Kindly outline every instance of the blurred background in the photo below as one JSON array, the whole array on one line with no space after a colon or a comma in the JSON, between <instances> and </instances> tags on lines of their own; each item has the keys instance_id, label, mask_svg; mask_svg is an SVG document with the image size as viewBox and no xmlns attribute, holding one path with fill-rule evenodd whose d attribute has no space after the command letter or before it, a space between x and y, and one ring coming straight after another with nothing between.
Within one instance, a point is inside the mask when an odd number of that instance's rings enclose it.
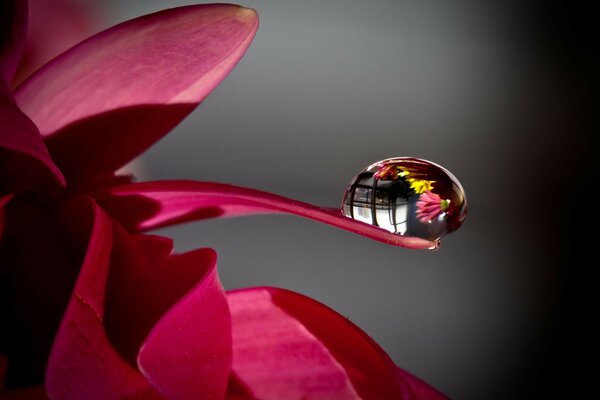
<instances>
[{"instance_id":1,"label":"blurred background","mask_svg":"<svg viewBox=\"0 0 600 400\"><path fill-rule=\"evenodd\" d=\"M177 178L225 182L265 190L318 205L339 206L346 186L355 174L374 161L394 156L416 156L444 165L460 179L468 195L469 215L461 230L443 239L439 252L415 251L392 247L301 218L286 216L263 216L199 222L159 232L174 237L178 251L207 246L217 249L221 279L227 289L267 285L287 288L313 297L351 319L382 345L395 362L456 399L497 399L548 396L581 392L586 375L578 357L587 352L588 322L594 315L583 310L589 280L583 252L593 247L586 233L595 228L576 221L593 213L595 200L587 191L593 179L591 134L598 61L590 11L557 2L405 1L244 1L243 5L257 9L261 22L255 41L240 64L191 116L141 158L141 164L134 167L144 180ZM188 2L111 0L102 3L87 1L99 29L130 18Z\"/></svg>"}]
</instances>

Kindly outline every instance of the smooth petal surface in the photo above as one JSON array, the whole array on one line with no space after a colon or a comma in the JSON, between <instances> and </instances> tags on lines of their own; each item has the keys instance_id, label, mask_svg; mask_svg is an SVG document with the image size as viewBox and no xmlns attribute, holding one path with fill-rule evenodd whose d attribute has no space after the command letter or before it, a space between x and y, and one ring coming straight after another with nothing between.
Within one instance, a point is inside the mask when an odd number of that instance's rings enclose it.
<instances>
[{"instance_id":1,"label":"smooth petal surface","mask_svg":"<svg viewBox=\"0 0 600 400\"><path fill-rule=\"evenodd\" d=\"M104 298L105 288L108 277L114 239L112 221L96 205L84 204L79 207L92 208L93 218L91 233L84 234L89 229L83 221L81 227L73 226L73 235L81 237L89 236L89 242L81 270L70 301L54 342L46 373L46 387L50 398L67 399L150 398L158 398L141 374L129 365L112 347L106 335L103 324L104 314Z\"/></svg>"},{"instance_id":2,"label":"smooth petal surface","mask_svg":"<svg viewBox=\"0 0 600 400\"><path fill-rule=\"evenodd\" d=\"M46 375L47 390L51 398L95 399L116 398L194 398L201 394L209 398L222 398L226 390L231 363L231 333L229 312L225 295L216 275L216 255L211 249L202 249L179 255L171 255L172 241L158 236L131 235L116 224L93 202L80 199L64 213L79 216L82 222L73 219L68 235L75 240L90 236L82 267L68 307L54 343ZM92 208L94 213L93 227L86 227L85 208Z\"/></svg>"},{"instance_id":3,"label":"smooth petal surface","mask_svg":"<svg viewBox=\"0 0 600 400\"><path fill-rule=\"evenodd\" d=\"M416 249L428 249L436 247L436 243L424 239L397 235L373 226L343 216L339 210L322 208L280 196L256 190L218 183L187 181L160 181L126 185L112 188L97 195L98 202L113 216L130 229L143 231L192 220L215 217L236 216L263 213L288 213L308 218L334 226L389 244Z\"/></svg>"},{"instance_id":4,"label":"smooth petal surface","mask_svg":"<svg viewBox=\"0 0 600 400\"><path fill-rule=\"evenodd\" d=\"M95 2L82 2L78 0L29 0L29 12L25 45L16 73L10 86L14 88L32 73L48 61L92 34L94 23L93 13L97 7Z\"/></svg>"},{"instance_id":5,"label":"smooth petal surface","mask_svg":"<svg viewBox=\"0 0 600 400\"><path fill-rule=\"evenodd\" d=\"M347 319L321 304L309 298L286 290L270 288L256 288L229 292L228 297L232 318L233 352L233 365L232 370L235 381L232 390L234 395L260 399L321 399L325 398L346 399L412 399L417 398L408 382L396 373L397 368L385 353L373 340Z\"/></svg>"},{"instance_id":6,"label":"smooth petal surface","mask_svg":"<svg viewBox=\"0 0 600 400\"><path fill-rule=\"evenodd\" d=\"M36 187L49 185L53 183L65 184L64 177L51 158L37 128L29 118L16 106L12 94L4 82L0 80L0 194L32 189Z\"/></svg>"},{"instance_id":7,"label":"smooth petal surface","mask_svg":"<svg viewBox=\"0 0 600 400\"><path fill-rule=\"evenodd\" d=\"M195 107L227 74L241 58L254 36L258 25L258 19L255 11L237 6L220 4L182 7L163 11L126 22L94 36L62 54L33 75L16 90L17 103L39 128L54 159L69 179L114 171L132 159L169 131Z\"/></svg>"},{"instance_id":8,"label":"smooth petal surface","mask_svg":"<svg viewBox=\"0 0 600 400\"><path fill-rule=\"evenodd\" d=\"M222 399L226 392L232 357L231 338L231 323L227 300L216 273L216 256L212 250L202 249L171 259L172 264L163 276L163 285L164 289L188 284L197 280L185 279L185 275L202 271L205 275L194 288L164 315L151 331L144 343L139 354L138 363L140 369L149 381L161 394L170 399L189 399L193 398Z\"/></svg>"},{"instance_id":9,"label":"smooth petal surface","mask_svg":"<svg viewBox=\"0 0 600 400\"><path fill-rule=\"evenodd\" d=\"M225 392L231 363L231 338L229 312L224 292L216 273L216 254L211 249L201 249L179 255L171 255L172 241L158 236L131 235L115 227L109 276L106 286L104 324L109 341L129 365L139 368L154 388L168 398L195 398L200 392L208 398L221 398Z\"/></svg>"},{"instance_id":10,"label":"smooth petal surface","mask_svg":"<svg viewBox=\"0 0 600 400\"><path fill-rule=\"evenodd\" d=\"M28 4L27 0L3 0L0 4L0 81L7 83L10 81L15 71L20 60L23 49L25 43L27 27L27 8Z\"/></svg>"}]
</instances>

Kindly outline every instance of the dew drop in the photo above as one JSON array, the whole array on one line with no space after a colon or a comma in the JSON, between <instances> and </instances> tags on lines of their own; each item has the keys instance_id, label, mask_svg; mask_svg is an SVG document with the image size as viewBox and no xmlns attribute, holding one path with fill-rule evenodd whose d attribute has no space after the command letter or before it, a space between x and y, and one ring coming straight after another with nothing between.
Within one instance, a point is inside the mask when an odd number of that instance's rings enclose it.
<instances>
[{"instance_id":1,"label":"dew drop","mask_svg":"<svg viewBox=\"0 0 600 400\"><path fill-rule=\"evenodd\" d=\"M467 201L463 188L457 179L446 169L434 163L422 159L407 157L399 157L379 161L367 167L354 178L344 194L342 209L344 215L353 219L374 225L393 233L437 241L443 236L458 229L464 221L467 211Z\"/></svg>"}]
</instances>

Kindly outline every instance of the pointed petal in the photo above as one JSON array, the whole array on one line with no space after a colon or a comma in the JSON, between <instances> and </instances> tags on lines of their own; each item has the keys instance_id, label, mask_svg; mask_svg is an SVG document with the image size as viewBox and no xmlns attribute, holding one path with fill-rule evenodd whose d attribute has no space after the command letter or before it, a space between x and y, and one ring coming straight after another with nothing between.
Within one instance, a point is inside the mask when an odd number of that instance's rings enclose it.
<instances>
[{"instance_id":1,"label":"pointed petal","mask_svg":"<svg viewBox=\"0 0 600 400\"><path fill-rule=\"evenodd\" d=\"M220 4L192 6L170 9L126 22L94 36L66 52L35 73L16 90L17 103L36 124L45 138L51 154L67 177L72 178L114 171L136 156L164 135L191 111L227 74L241 58L254 36L258 25L258 18L254 11L237 6Z\"/></svg>"},{"instance_id":2,"label":"pointed petal","mask_svg":"<svg viewBox=\"0 0 600 400\"><path fill-rule=\"evenodd\" d=\"M88 246L78 279L52 348L46 374L46 386L50 398L74 399L139 398L160 398L152 390L142 375L123 360L110 344L103 327L104 309L104 292L109 273L114 238L112 222L97 206L87 203L78 206L82 208L92 208L93 216L93 224L91 228L84 222L72 228L74 232L81 231L80 236L86 237L85 231L91 230Z\"/></svg>"},{"instance_id":3,"label":"pointed petal","mask_svg":"<svg viewBox=\"0 0 600 400\"><path fill-rule=\"evenodd\" d=\"M288 213L308 218L334 226L389 244L416 249L426 249L435 248L436 243L420 238L397 235L376 227L343 216L339 210L322 208L280 196L256 190L218 183L186 181L160 181L118 186L98 194L97 198L102 207L128 228L134 230L147 230L182 222L213 217L236 216L261 213Z\"/></svg>"},{"instance_id":4,"label":"pointed petal","mask_svg":"<svg viewBox=\"0 0 600 400\"><path fill-rule=\"evenodd\" d=\"M12 95L4 82L0 81L0 194L32 189L36 187L49 187L53 182L64 185L65 181L60 171L52 160L36 126L32 122L15 104Z\"/></svg>"},{"instance_id":5,"label":"pointed petal","mask_svg":"<svg viewBox=\"0 0 600 400\"><path fill-rule=\"evenodd\" d=\"M143 344L138 357L138 366L150 383L164 396L171 399L208 398L220 399L224 397L231 365L232 352L231 345L231 322L225 294L217 276L215 267L216 255L211 251L202 249L180 257L169 270L186 269L205 270L205 275L189 294L184 297L164 315L152 330ZM164 274L165 281L196 282L183 278L183 274L176 278Z\"/></svg>"},{"instance_id":6,"label":"pointed petal","mask_svg":"<svg viewBox=\"0 0 600 400\"><path fill-rule=\"evenodd\" d=\"M21 57L26 38L27 24L27 8L28 4L27 0L3 0L0 4L0 81L6 83L10 81L15 71Z\"/></svg>"},{"instance_id":7,"label":"pointed petal","mask_svg":"<svg viewBox=\"0 0 600 400\"><path fill-rule=\"evenodd\" d=\"M415 399L409 383L396 373L397 368L379 346L368 336L348 320L320 303L301 295L286 290L270 288L254 288L227 293L232 316L233 360L232 372L237 382L237 395L241 386L246 392L246 396L263 399L339 398L358 399Z\"/></svg>"}]
</instances>

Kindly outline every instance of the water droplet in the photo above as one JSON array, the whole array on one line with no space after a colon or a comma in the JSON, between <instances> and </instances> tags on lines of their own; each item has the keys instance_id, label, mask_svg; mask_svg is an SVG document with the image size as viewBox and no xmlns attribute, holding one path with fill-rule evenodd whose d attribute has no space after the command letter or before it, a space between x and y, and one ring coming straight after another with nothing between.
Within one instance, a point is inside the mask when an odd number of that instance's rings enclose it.
<instances>
[{"instance_id":1,"label":"water droplet","mask_svg":"<svg viewBox=\"0 0 600 400\"><path fill-rule=\"evenodd\" d=\"M457 179L443 167L422 159L406 157L400 157L383 160L372 164L357 175L346 190L341 210L345 216L380 227L396 234L425 238L429 240L436 241L446 234L458 229L466 217L467 209L467 201L463 188Z\"/></svg>"}]
</instances>

